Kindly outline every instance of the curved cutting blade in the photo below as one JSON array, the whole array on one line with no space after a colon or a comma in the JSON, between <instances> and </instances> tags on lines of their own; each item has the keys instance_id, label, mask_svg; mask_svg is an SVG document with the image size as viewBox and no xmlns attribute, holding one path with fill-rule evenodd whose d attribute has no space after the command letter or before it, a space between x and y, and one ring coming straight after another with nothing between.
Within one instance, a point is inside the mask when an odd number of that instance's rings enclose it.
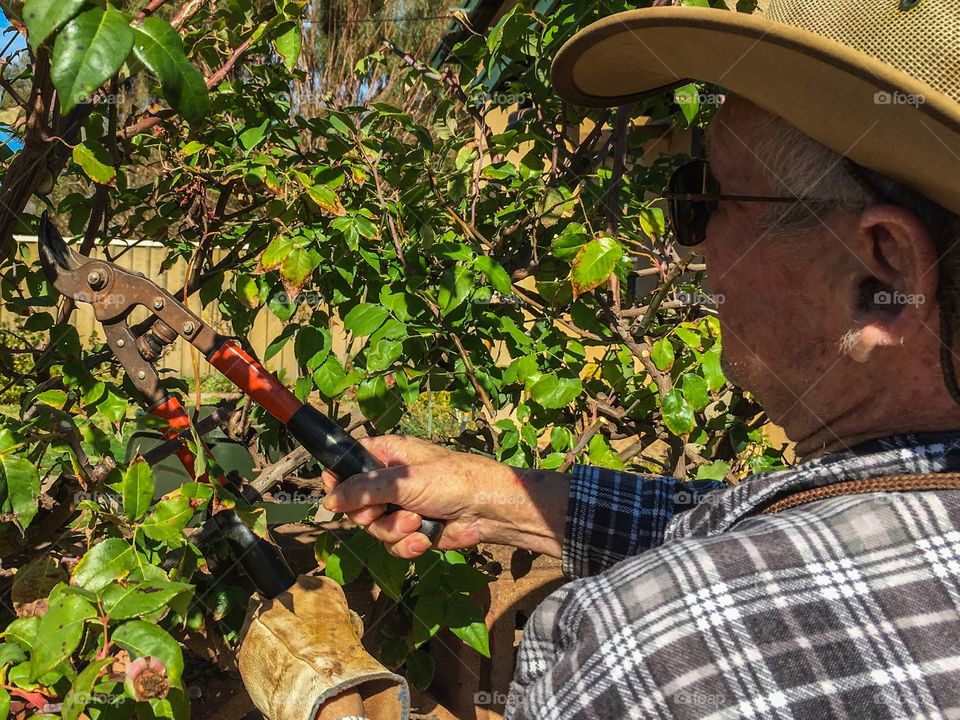
<instances>
[{"instance_id":1,"label":"curved cutting blade","mask_svg":"<svg viewBox=\"0 0 960 720\"><path fill-rule=\"evenodd\" d=\"M46 270L57 268L69 271L77 270L82 264L79 260L79 256L71 250L64 240L49 216L48 212L44 211L40 220L38 240L40 259Z\"/></svg>"}]
</instances>

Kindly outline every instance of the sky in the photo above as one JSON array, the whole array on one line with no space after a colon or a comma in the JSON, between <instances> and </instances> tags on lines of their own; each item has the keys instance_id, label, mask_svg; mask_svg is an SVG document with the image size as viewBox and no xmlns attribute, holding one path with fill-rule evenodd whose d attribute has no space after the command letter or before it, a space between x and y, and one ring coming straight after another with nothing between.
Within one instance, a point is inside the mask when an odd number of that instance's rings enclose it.
<instances>
[{"instance_id":1,"label":"sky","mask_svg":"<svg viewBox=\"0 0 960 720\"><path fill-rule=\"evenodd\" d=\"M0 50L9 40L9 36L2 33L11 26L2 10L0 10L0 34L4 34L0 38ZM12 45L6 54L8 56L19 49L25 47L25 42L22 36L19 36L17 40Z\"/></svg>"},{"instance_id":2,"label":"sky","mask_svg":"<svg viewBox=\"0 0 960 720\"><path fill-rule=\"evenodd\" d=\"M15 151L22 148L22 142L11 134L5 127L0 127L0 146L6 146L11 150ZM0 50L10 41L10 33L16 32L10 28L10 24L4 13L0 9ZM26 46L22 36L18 36L17 40L14 42L4 56L7 57Z\"/></svg>"}]
</instances>

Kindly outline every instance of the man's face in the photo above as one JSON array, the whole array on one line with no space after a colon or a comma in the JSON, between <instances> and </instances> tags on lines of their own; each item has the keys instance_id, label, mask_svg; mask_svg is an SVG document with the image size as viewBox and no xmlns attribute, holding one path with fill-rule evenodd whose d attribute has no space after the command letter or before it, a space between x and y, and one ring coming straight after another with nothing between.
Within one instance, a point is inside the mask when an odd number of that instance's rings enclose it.
<instances>
[{"instance_id":1,"label":"man's face","mask_svg":"<svg viewBox=\"0 0 960 720\"><path fill-rule=\"evenodd\" d=\"M853 260L842 239L854 230L854 217L824 218L816 230L788 237L765 237L759 225L766 212L783 213L790 205L755 202L721 201L709 224L706 241L697 249L704 254L712 287L723 300L718 306L726 371L731 380L754 394L774 421L783 425L791 437L797 441L850 410L849 375L863 369L838 351L840 340L853 324L849 292ZM721 108L711 125L708 144L710 165L723 194L781 196L790 194L790 190L769 180L762 161L753 153L755 124L762 110L736 97ZM846 393L845 402L837 403L837 395Z\"/></svg>"}]
</instances>

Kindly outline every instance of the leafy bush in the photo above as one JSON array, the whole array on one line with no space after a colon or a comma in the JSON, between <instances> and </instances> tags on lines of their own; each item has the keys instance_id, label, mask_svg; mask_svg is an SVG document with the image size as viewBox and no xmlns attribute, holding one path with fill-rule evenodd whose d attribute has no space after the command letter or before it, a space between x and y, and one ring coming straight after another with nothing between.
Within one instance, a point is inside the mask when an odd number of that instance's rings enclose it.
<instances>
[{"instance_id":1,"label":"leafy bush","mask_svg":"<svg viewBox=\"0 0 960 720\"><path fill-rule=\"evenodd\" d=\"M645 167L636 153L648 129L623 120L630 113L683 127L703 125L710 108L696 108L696 94L656 98L616 113L578 111L559 102L548 85L548 63L564 40L592 19L634 3L563 2L547 17L520 3L485 37L470 35L457 49L458 66L438 73L390 44L357 64L356 72L371 89L386 76L406 90L406 108L371 100L359 108L335 103L307 117L292 109L290 95L310 70L298 68L301 1L151 4L144 11L77 0L26 0L22 18L31 36L30 93L21 112L24 148L5 164L0 200L0 300L30 334L2 336L15 361L0 366L17 405L0 419L3 566L17 568L0 653L0 718L14 705L67 718L188 717L181 638L206 623L233 643L249 584L197 530L213 507L235 505L259 534L266 531L266 516L208 482L189 482L159 498L147 463L124 464L124 432L137 399L101 347L84 347L70 323L71 304L56 295L37 264L12 252L14 229L34 231L38 209L48 204L85 253L115 237L158 241L167 251L162 267L141 269L154 277L182 258L190 267L183 293L216 305L241 338L260 313L271 313L288 324L266 352L268 358L292 341L300 370L293 389L345 423L354 404L377 431L425 429L419 404L428 392L473 422L431 429L456 444L484 451L513 466L567 469L573 462L730 480L781 462L762 434L764 419L752 399L727 385L719 363L719 327L710 309L696 300L702 278L693 258L678 256L653 197L681 157L664 157ZM477 553L433 552L413 563L396 559L364 533L324 533L315 552L327 574L345 584L367 572L393 604L379 644L382 659L423 687L431 681L432 661L424 646L442 625L482 653L489 652L481 608L472 598L491 578L474 567ZM283 429L255 408L229 431L263 462L278 459L291 445ZM131 78L148 83L157 102L133 104ZM506 129L493 131L489 112L505 108L514 112ZM638 276L653 281L648 292L634 292ZM334 336L343 333L346 351L334 351ZM197 447L201 472L212 464Z\"/></svg>"}]
</instances>

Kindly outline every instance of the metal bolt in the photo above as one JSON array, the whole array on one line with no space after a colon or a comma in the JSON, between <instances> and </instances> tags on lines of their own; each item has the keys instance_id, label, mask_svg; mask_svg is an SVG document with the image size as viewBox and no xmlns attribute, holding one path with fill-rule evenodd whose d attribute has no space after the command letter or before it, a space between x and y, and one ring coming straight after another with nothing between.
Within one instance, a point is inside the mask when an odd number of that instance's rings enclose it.
<instances>
[{"instance_id":1,"label":"metal bolt","mask_svg":"<svg viewBox=\"0 0 960 720\"><path fill-rule=\"evenodd\" d=\"M145 371L141 370L137 374L138 379L143 380L145 379L146 375Z\"/></svg>"},{"instance_id":2,"label":"metal bolt","mask_svg":"<svg viewBox=\"0 0 960 720\"><path fill-rule=\"evenodd\" d=\"M192 321L188 321L183 324L182 329L185 334L189 335L193 333L195 329L195 325Z\"/></svg>"},{"instance_id":3,"label":"metal bolt","mask_svg":"<svg viewBox=\"0 0 960 720\"><path fill-rule=\"evenodd\" d=\"M117 346L121 348L125 346L125 340L121 339L118 339L117 344Z\"/></svg>"},{"instance_id":4,"label":"metal bolt","mask_svg":"<svg viewBox=\"0 0 960 720\"><path fill-rule=\"evenodd\" d=\"M87 276L87 281L90 286L95 289L102 287L105 283L105 279L103 275L100 271L91 271Z\"/></svg>"},{"instance_id":5,"label":"metal bolt","mask_svg":"<svg viewBox=\"0 0 960 720\"><path fill-rule=\"evenodd\" d=\"M155 310L159 310L163 309L164 305L164 300L161 298L156 298L153 303L153 306Z\"/></svg>"}]
</instances>

